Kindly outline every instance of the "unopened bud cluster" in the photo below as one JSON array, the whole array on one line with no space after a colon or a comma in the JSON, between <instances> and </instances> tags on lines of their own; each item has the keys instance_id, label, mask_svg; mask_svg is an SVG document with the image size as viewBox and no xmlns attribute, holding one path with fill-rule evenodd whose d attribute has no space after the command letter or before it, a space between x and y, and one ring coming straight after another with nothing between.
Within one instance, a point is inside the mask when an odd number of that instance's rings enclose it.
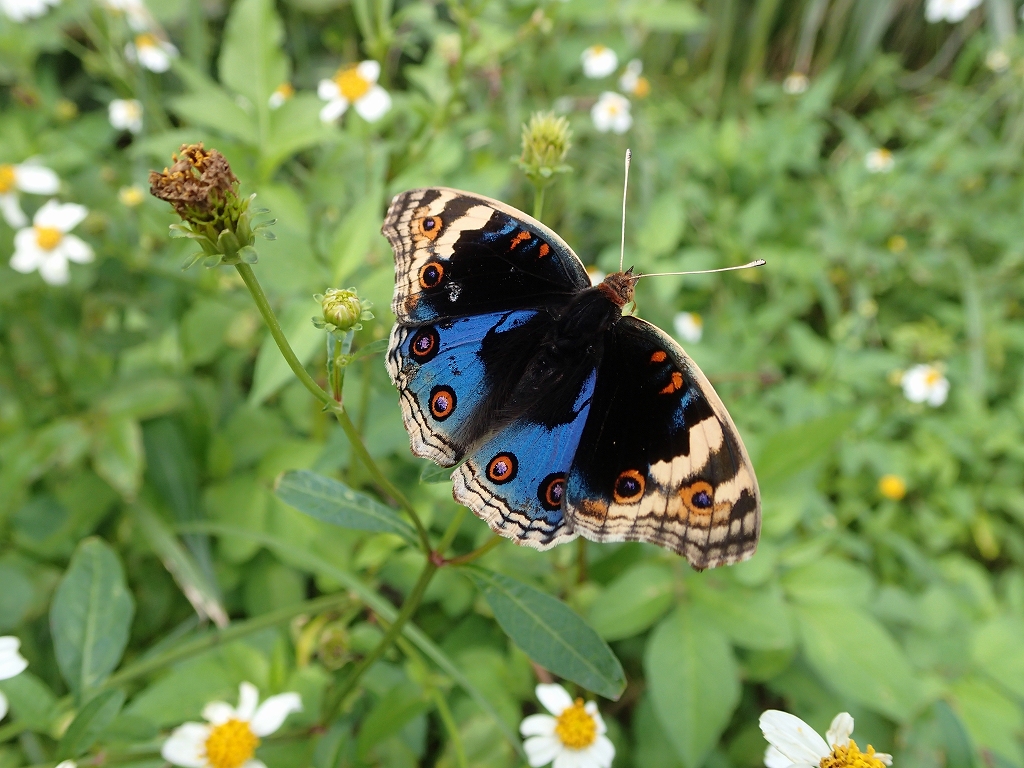
<instances>
[{"instance_id":1,"label":"unopened bud cluster","mask_svg":"<svg viewBox=\"0 0 1024 768\"><path fill-rule=\"evenodd\" d=\"M202 259L208 268L220 264L256 263L257 257L254 245L256 233L271 241L275 237L267 228L274 224L274 220L253 224L253 216L269 211L250 207L256 194L243 198L239 196L239 182L223 155L215 150L205 150L201 144L183 145L178 154L173 156L174 164L162 172L152 171L149 178L151 194L171 204L184 223L171 225L172 237L185 237L193 240L203 249L191 255L184 265L186 269Z\"/></svg>"},{"instance_id":2,"label":"unopened bud cluster","mask_svg":"<svg viewBox=\"0 0 1024 768\"><path fill-rule=\"evenodd\" d=\"M318 294L314 297L321 303L323 318L314 318L313 322L316 327L337 333L342 333L352 330L358 330L362 328L361 321L373 319L374 315L370 312L371 303L358 297L355 287L346 289L329 289L325 295Z\"/></svg>"},{"instance_id":3,"label":"unopened bud cluster","mask_svg":"<svg viewBox=\"0 0 1024 768\"><path fill-rule=\"evenodd\" d=\"M564 161L571 146L572 132L566 117L557 117L552 113L534 113L528 124L523 126L522 135L522 153L517 163L534 184L547 184L555 174L567 172L573 170Z\"/></svg>"}]
</instances>

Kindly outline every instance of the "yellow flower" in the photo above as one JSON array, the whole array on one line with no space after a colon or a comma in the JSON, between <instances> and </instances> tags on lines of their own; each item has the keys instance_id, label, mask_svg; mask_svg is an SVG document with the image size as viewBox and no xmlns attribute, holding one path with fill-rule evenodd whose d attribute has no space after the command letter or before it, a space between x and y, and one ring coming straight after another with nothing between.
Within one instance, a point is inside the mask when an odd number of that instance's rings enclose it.
<instances>
[{"instance_id":1,"label":"yellow flower","mask_svg":"<svg viewBox=\"0 0 1024 768\"><path fill-rule=\"evenodd\" d=\"M906 494L907 488L906 483L902 477L892 474L886 474L879 479L878 486L879 492L886 498L896 501L903 499Z\"/></svg>"},{"instance_id":2,"label":"yellow flower","mask_svg":"<svg viewBox=\"0 0 1024 768\"><path fill-rule=\"evenodd\" d=\"M824 739L802 720L791 714L776 710L767 710L760 716L759 725L769 745L765 753L764 762L766 768L793 768L797 766L818 766L822 768L883 768L892 764L892 755L877 752L869 745L866 752L861 752L851 737L855 722L847 712L840 713L834 718Z\"/></svg>"},{"instance_id":3,"label":"yellow flower","mask_svg":"<svg viewBox=\"0 0 1024 768\"><path fill-rule=\"evenodd\" d=\"M554 684L537 685L536 692L539 701L551 714L537 714L528 716L521 724L520 731L526 739L523 745L530 766L534 768L553 762L556 766L571 765L577 768L610 768L616 750L605 734L606 728L594 702L585 703L581 698L573 699L562 686Z\"/></svg>"},{"instance_id":4,"label":"yellow flower","mask_svg":"<svg viewBox=\"0 0 1024 768\"><path fill-rule=\"evenodd\" d=\"M891 253L898 254L904 252L908 246L908 240L902 235L897 234L890 237L887 242L887 246Z\"/></svg>"},{"instance_id":5,"label":"yellow flower","mask_svg":"<svg viewBox=\"0 0 1024 768\"><path fill-rule=\"evenodd\" d=\"M381 69L380 64L372 60L366 60L356 65L344 67L338 70L333 78L321 80L318 86L318 96L328 103L321 109L320 117L323 122L330 123L341 117L351 104L365 121L374 122L380 119L390 110L392 102L390 94L377 83Z\"/></svg>"}]
</instances>

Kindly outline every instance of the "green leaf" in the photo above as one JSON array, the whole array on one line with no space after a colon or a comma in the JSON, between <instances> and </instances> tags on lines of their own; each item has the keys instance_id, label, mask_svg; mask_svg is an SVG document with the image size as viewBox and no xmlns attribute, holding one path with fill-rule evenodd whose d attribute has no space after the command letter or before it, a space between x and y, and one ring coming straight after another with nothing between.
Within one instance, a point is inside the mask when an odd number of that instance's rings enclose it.
<instances>
[{"instance_id":1,"label":"green leaf","mask_svg":"<svg viewBox=\"0 0 1024 768\"><path fill-rule=\"evenodd\" d=\"M418 687L411 684L405 684L394 687L378 700L362 722L357 740L357 754L360 760L365 760L372 748L386 738L396 735L402 727L415 717L429 710L432 706Z\"/></svg>"},{"instance_id":2,"label":"green leaf","mask_svg":"<svg viewBox=\"0 0 1024 768\"><path fill-rule=\"evenodd\" d=\"M654 709L664 730L686 768L700 768L726 727L739 701L740 694L739 671L727 639L721 631L700 619L688 608L683 606L659 624L648 642L644 659L644 667Z\"/></svg>"},{"instance_id":3,"label":"green leaf","mask_svg":"<svg viewBox=\"0 0 1024 768\"><path fill-rule=\"evenodd\" d=\"M258 142L257 130L253 118L223 90L214 85L201 91L174 97L170 102L174 112L188 124L210 129L219 134L236 139L250 146L255 146Z\"/></svg>"},{"instance_id":4,"label":"green leaf","mask_svg":"<svg viewBox=\"0 0 1024 768\"><path fill-rule=\"evenodd\" d=\"M939 700L934 703L933 709L939 728L939 732L943 735L945 758L944 764L945 768L973 768L974 764L970 739L962 722L946 701Z\"/></svg>"},{"instance_id":5,"label":"green leaf","mask_svg":"<svg viewBox=\"0 0 1024 768\"><path fill-rule=\"evenodd\" d=\"M1018 703L1003 694L992 684L972 675L965 675L950 686L953 706L967 730L971 740L983 753L989 750L1015 766L1024 765L1024 753L1018 736L1024 726L1024 713Z\"/></svg>"},{"instance_id":6,"label":"green leaf","mask_svg":"<svg viewBox=\"0 0 1024 768\"><path fill-rule=\"evenodd\" d=\"M825 556L791 570L783 575L781 583L786 592L794 601L809 605L823 604L828 605L849 605L861 607L866 606L874 592L874 583L870 572L863 567L834 556Z\"/></svg>"},{"instance_id":7,"label":"green leaf","mask_svg":"<svg viewBox=\"0 0 1024 768\"><path fill-rule=\"evenodd\" d=\"M103 682L119 663L127 643L134 610L134 601L126 586L123 570L117 555L106 543L96 538L88 538L77 547L68 569L56 590L50 613L50 622L56 658L62 675L73 692L80 697Z\"/></svg>"},{"instance_id":8,"label":"green leaf","mask_svg":"<svg viewBox=\"0 0 1024 768\"><path fill-rule=\"evenodd\" d=\"M641 633L656 622L672 605L675 579L672 570L667 564L644 562L630 569L611 582L592 607L589 618L591 626L607 641L623 639Z\"/></svg>"},{"instance_id":9,"label":"green leaf","mask_svg":"<svg viewBox=\"0 0 1024 768\"><path fill-rule=\"evenodd\" d=\"M225 26L223 41L219 62L219 73L221 82L249 100L263 125L269 112L268 99L276 88L289 78L288 60L283 49L284 30L272 0L240 0L233 4Z\"/></svg>"},{"instance_id":10,"label":"green leaf","mask_svg":"<svg viewBox=\"0 0 1024 768\"><path fill-rule=\"evenodd\" d=\"M317 519L331 524L353 529L397 534L414 546L418 544L418 538L412 526L399 517L396 511L365 495L352 490L343 483L307 470L297 470L285 473L278 478L275 489L277 497L296 509Z\"/></svg>"},{"instance_id":11,"label":"green leaf","mask_svg":"<svg viewBox=\"0 0 1024 768\"><path fill-rule=\"evenodd\" d=\"M1002 617L993 620L978 628L973 639L972 656L977 667L991 678L991 680L1019 698L1024 699L1024 620L1016 617Z\"/></svg>"},{"instance_id":12,"label":"green leaf","mask_svg":"<svg viewBox=\"0 0 1024 768\"><path fill-rule=\"evenodd\" d=\"M20 721L25 723L30 729L37 732L48 733L58 711L57 698L43 682L29 671L24 671L17 676L0 681L0 690L7 698L13 715Z\"/></svg>"},{"instance_id":13,"label":"green leaf","mask_svg":"<svg viewBox=\"0 0 1024 768\"><path fill-rule=\"evenodd\" d=\"M420 474L420 482L426 484L445 483L451 481L451 476L455 467L442 467L430 462L425 462Z\"/></svg>"},{"instance_id":14,"label":"green leaf","mask_svg":"<svg viewBox=\"0 0 1024 768\"><path fill-rule=\"evenodd\" d=\"M141 429L137 421L129 417L113 417L100 422L93 436L92 452L93 466L97 474L105 480L127 500L134 500L141 485L144 465L144 453Z\"/></svg>"},{"instance_id":15,"label":"green leaf","mask_svg":"<svg viewBox=\"0 0 1024 768\"><path fill-rule=\"evenodd\" d=\"M754 462L759 482L762 488L788 479L819 460L828 453L832 446L846 431L856 418L857 412L851 410L840 412L805 422L782 430L770 436L761 447Z\"/></svg>"},{"instance_id":16,"label":"green leaf","mask_svg":"<svg viewBox=\"0 0 1024 768\"><path fill-rule=\"evenodd\" d=\"M713 585L704 580L694 583L693 590L694 608L725 633L734 644L745 648L759 650L779 650L791 648L795 642L794 622L791 610L777 586L754 590L731 585Z\"/></svg>"},{"instance_id":17,"label":"green leaf","mask_svg":"<svg viewBox=\"0 0 1024 768\"><path fill-rule=\"evenodd\" d=\"M252 405L259 405L293 379L294 375L272 337L268 335L263 342L258 353L248 402ZM313 326L310 319L316 312L317 306L310 300L295 303L282 313L280 321L286 337L300 362L305 365L311 360L324 342L324 333Z\"/></svg>"},{"instance_id":18,"label":"green leaf","mask_svg":"<svg viewBox=\"0 0 1024 768\"><path fill-rule=\"evenodd\" d=\"M96 742L100 735L114 720L120 712L125 700L124 692L115 689L103 691L89 701L78 713L61 738L57 750L57 759L62 760L75 758L83 754Z\"/></svg>"},{"instance_id":19,"label":"green leaf","mask_svg":"<svg viewBox=\"0 0 1024 768\"><path fill-rule=\"evenodd\" d=\"M553 673L610 699L618 699L625 687L625 675L620 663L610 648L586 622L560 600L510 577L477 567L469 567L465 571L482 592L502 629L531 659Z\"/></svg>"},{"instance_id":20,"label":"green leaf","mask_svg":"<svg viewBox=\"0 0 1024 768\"><path fill-rule=\"evenodd\" d=\"M802 606L795 609L805 654L809 662L825 685L872 710L902 723L908 722L925 703L925 691L903 652L884 628L870 615L854 607L822 604L815 606Z\"/></svg>"},{"instance_id":21,"label":"green leaf","mask_svg":"<svg viewBox=\"0 0 1024 768\"><path fill-rule=\"evenodd\" d=\"M106 395L98 406L109 415L126 417L142 420L150 419L177 409L185 399L182 384L174 379L160 378L125 382Z\"/></svg>"}]
</instances>

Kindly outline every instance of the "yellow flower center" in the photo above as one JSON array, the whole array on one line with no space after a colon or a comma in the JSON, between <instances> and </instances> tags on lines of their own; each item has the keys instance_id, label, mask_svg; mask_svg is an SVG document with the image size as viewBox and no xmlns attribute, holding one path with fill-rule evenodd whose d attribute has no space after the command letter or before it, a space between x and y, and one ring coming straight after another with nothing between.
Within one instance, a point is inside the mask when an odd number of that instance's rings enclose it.
<instances>
[{"instance_id":1,"label":"yellow flower center","mask_svg":"<svg viewBox=\"0 0 1024 768\"><path fill-rule=\"evenodd\" d=\"M280 96L281 98L286 100L291 98L294 94L295 90L292 84L288 82L284 82L276 88L274 93Z\"/></svg>"},{"instance_id":2,"label":"yellow flower center","mask_svg":"<svg viewBox=\"0 0 1024 768\"><path fill-rule=\"evenodd\" d=\"M646 77L640 76L637 80L632 93L638 98L646 98L650 93L651 88L649 80Z\"/></svg>"},{"instance_id":3,"label":"yellow flower center","mask_svg":"<svg viewBox=\"0 0 1024 768\"><path fill-rule=\"evenodd\" d=\"M876 757L874 748L869 745L866 753L861 753L855 742L851 739L847 746L835 746L830 754L822 758L820 762L820 768L886 768L884 763Z\"/></svg>"},{"instance_id":4,"label":"yellow flower center","mask_svg":"<svg viewBox=\"0 0 1024 768\"><path fill-rule=\"evenodd\" d=\"M11 191L14 187L16 183L16 175L14 166L7 164L0 164L0 194L5 194Z\"/></svg>"},{"instance_id":5,"label":"yellow flower center","mask_svg":"<svg viewBox=\"0 0 1024 768\"><path fill-rule=\"evenodd\" d=\"M563 711L556 719L555 733L563 745L571 749L583 749L593 744L597 737L597 724L594 718L586 712L583 699L577 698L574 703Z\"/></svg>"},{"instance_id":6,"label":"yellow flower center","mask_svg":"<svg viewBox=\"0 0 1024 768\"><path fill-rule=\"evenodd\" d=\"M205 743L207 760L212 768L238 768L253 757L256 748L260 742L259 738L252 732L248 723L240 720L232 719L212 728L211 732Z\"/></svg>"},{"instance_id":7,"label":"yellow flower center","mask_svg":"<svg viewBox=\"0 0 1024 768\"><path fill-rule=\"evenodd\" d=\"M58 229L54 227L40 226L35 226L36 238L38 246L45 250L52 250L58 246L63 237L63 233Z\"/></svg>"},{"instance_id":8,"label":"yellow flower center","mask_svg":"<svg viewBox=\"0 0 1024 768\"><path fill-rule=\"evenodd\" d=\"M155 35L148 33L143 33L136 36L135 41L137 49L142 49L147 47L151 48L155 48L159 46L159 42Z\"/></svg>"},{"instance_id":9,"label":"yellow flower center","mask_svg":"<svg viewBox=\"0 0 1024 768\"><path fill-rule=\"evenodd\" d=\"M593 56L598 56L603 54L607 49L606 47L600 44L592 45L589 50L589 54Z\"/></svg>"},{"instance_id":10,"label":"yellow flower center","mask_svg":"<svg viewBox=\"0 0 1024 768\"><path fill-rule=\"evenodd\" d=\"M907 490L905 481L901 477L892 474L888 474L880 478L878 485L879 491L885 497L897 501L901 500L905 495Z\"/></svg>"},{"instance_id":11,"label":"yellow flower center","mask_svg":"<svg viewBox=\"0 0 1024 768\"><path fill-rule=\"evenodd\" d=\"M127 207L135 207L141 204L144 199L144 194L141 188L133 185L133 186L124 187L119 190L118 196L121 203Z\"/></svg>"},{"instance_id":12,"label":"yellow flower center","mask_svg":"<svg viewBox=\"0 0 1024 768\"><path fill-rule=\"evenodd\" d=\"M938 384L942 377L940 373L936 369L932 368L926 373L925 378L925 382L929 387L933 387Z\"/></svg>"},{"instance_id":13,"label":"yellow flower center","mask_svg":"<svg viewBox=\"0 0 1024 768\"><path fill-rule=\"evenodd\" d=\"M337 85L342 96L350 102L354 102L366 94L371 89L371 83L360 75L356 66L351 66L339 70L334 77L334 80Z\"/></svg>"}]
</instances>

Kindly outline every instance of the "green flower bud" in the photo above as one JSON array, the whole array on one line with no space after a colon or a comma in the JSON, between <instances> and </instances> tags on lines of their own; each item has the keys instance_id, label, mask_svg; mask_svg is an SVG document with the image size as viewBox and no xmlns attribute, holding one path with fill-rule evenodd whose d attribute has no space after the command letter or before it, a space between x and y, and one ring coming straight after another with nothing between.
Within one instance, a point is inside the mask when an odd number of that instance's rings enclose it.
<instances>
[{"instance_id":1,"label":"green flower bud","mask_svg":"<svg viewBox=\"0 0 1024 768\"><path fill-rule=\"evenodd\" d=\"M522 153L517 163L534 184L545 184L556 174L572 170L564 161L571 146L572 132L566 117L557 117L552 113L537 113L532 114L529 124L522 126Z\"/></svg>"},{"instance_id":2,"label":"green flower bud","mask_svg":"<svg viewBox=\"0 0 1024 768\"><path fill-rule=\"evenodd\" d=\"M333 622L325 627L320 634L317 649L317 655L322 664L329 670L333 671L342 668L351 658L349 636L346 626L340 622Z\"/></svg>"},{"instance_id":3,"label":"green flower bud","mask_svg":"<svg viewBox=\"0 0 1024 768\"><path fill-rule=\"evenodd\" d=\"M254 224L252 215L268 212L264 209L252 209L251 204L255 194L245 198L239 196L239 182L223 155L215 150L205 150L201 144L182 146L178 154L173 156L174 164L162 172L152 171L149 178L151 194L170 203L184 223L171 225L172 237L185 237L196 241L202 250L188 257L184 269L203 259L206 267L221 264L256 263L257 255L253 246L256 233L271 241L275 237L266 229L273 224L273 220Z\"/></svg>"},{"instance_id":4,"label":"green flower bud","mask_svg":"<svg viewBox=\"0 0 1024 768\"><path fill-rule=\"evenodd\" d=\"M313 322L317 327L337 333L342 333L352 330L358 330L362 328L361 321L373 319L374 315L370 312L371 303L358 297L356 289L352 287L347 289L329 289L325 295L316 295L315 298L321 303L323 318L314 318Z\"/></svg>"}]
</instances>

